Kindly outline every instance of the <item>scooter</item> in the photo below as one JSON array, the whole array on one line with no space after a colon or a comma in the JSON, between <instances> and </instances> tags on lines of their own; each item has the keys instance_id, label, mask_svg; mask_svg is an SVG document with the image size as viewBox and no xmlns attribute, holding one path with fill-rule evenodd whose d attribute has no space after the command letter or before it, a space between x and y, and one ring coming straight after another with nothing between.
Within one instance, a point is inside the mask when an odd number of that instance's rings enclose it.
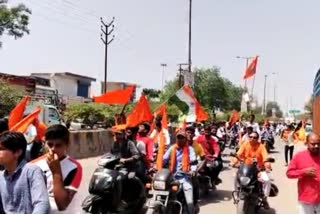
<instances>
[{"instance_id":1,"label":"scooter","mask_svg":"<svg viewBox=\"0 0 320 214\"><path fill-rule=\"evenodd\" d=\"M142 212L144 204L146 200L146 194L144 186L141 181L137 178L133 172L129 172L126 166L120 163L120 157L109 153L101 157L101 158L98 162L98 168L94 172L89 185L89 191L90 195L86 197L82 204L82 209L84 213L99 214L124 213L137 214Z\"/></svg>"}]
</instances>

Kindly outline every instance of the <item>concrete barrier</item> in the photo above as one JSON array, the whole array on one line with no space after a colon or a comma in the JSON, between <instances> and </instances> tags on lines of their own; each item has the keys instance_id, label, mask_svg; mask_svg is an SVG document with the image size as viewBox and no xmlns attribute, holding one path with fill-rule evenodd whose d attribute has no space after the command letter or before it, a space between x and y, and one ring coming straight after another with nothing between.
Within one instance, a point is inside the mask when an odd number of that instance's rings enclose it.
<instances>
[{"instance_id":1,"label":"concrete barrier","mask_svg":"<svg viewBox=\"0 0 320 214\"><path fill-rule=\"evenodd\" d=\"M79 131L70 131L70 142L69 151L68 151L70 156L77 159L84 158L92 157L101 155L110 151L113 141L112 132L109 130L83 130Z\"/></svg>"}]
</instances>

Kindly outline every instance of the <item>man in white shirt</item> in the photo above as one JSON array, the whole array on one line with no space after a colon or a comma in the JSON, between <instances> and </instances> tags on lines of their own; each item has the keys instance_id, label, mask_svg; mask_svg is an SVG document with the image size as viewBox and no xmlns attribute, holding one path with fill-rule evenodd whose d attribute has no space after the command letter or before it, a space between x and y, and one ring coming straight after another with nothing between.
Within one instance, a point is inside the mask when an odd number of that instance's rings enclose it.
<instances>
[{"instance_id":1,"label":"man in white shirt","mask_svg":"<svg viewBox=\"0 0 320 214\"><path fill-rule=\"evenodd\" d=\"M155 124L155 128L152 132L150 136L150 138L152 138L154 142L154 144L158 145L160 142L161 134L163 134L165 139L165 145L168 146L169 146L171 141L170 140L170 136L168 130L162 127L161 121L157 120L156 120Z\"/></svg>"},{"instance_id":2,"label":"man in white shirt","mask_svg":"<svg viewBox=\"0 0 320 214\"><path fill-rule=\"evenodd\" d=\"M258 132L259 136L260 135L260 131L261 133L259 125L256 121L255 123L255 116L253 113L251 116L250 114L250 119L246 126L249 127L251 126L253 129L253 131Z\"/></svg>"}]
</instances>

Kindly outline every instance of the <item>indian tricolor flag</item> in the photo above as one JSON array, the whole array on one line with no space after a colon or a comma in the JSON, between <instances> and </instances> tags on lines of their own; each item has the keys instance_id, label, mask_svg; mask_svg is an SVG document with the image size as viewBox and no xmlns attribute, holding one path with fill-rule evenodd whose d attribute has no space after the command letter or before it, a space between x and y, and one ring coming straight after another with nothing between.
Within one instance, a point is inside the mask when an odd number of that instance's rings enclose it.
<instances>
[{"instance_id":1,"label":"indian tricolor flag","mask_svg":"<svg viewBox=\"0 0 320 214\"><path fill-rule=\"evenodd\" d=\"M197 100L190 86L186 85L179 89L175 94L178 99L183 102L188 106L188 111L186 119L186 122L195 122L204 121L208 119L208 115L205 111L201 105Z\"/></svg>"}]
</instances>

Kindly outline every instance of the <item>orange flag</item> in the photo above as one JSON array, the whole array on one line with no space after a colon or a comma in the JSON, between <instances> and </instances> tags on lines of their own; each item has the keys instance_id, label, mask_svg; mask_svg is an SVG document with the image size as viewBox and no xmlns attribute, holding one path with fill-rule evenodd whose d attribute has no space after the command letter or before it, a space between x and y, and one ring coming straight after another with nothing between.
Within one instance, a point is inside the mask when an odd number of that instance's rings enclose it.
<instances>
[{"instance_id":1,"label":"orange flag","mask_svg":"<svg viewBox=\"0 0 320 214\"><path fill-rule=\"evenodd\" d=\"M197 101L195 104L196 113L197 119L196 118L197 122L200 122L208 120L209 117L207 113L203 108L199 102Z\"/></svg>"},{"instance_id":2,"label":"orange flag","mask_svg":"<svg viewBox=\"0 0 320 214\"><path fill-rule=\"evenodd\" d=\"M14 131L24 133L27 131L29 125L33 123L35 119L37 119L40 112L41 112L41 108L39 107L38 106L35 110L26 117L22 119L19 123L15 124L10 130L10 131Z\"/></svg>"},{"instance_id":3,"label":"orange flag","mask_svg":"<svg viewBox=\"0 0 320 214\"><path fill-rule=\"evenodd\" d=\"M161 115L162 116L162 120L161 123L163 128L167 129L168 127L168 120L167 109L165 104L162 104L155 112L154 114L156 118L157 115Z\"/></svg>"},{"instance_id":4,"label":"orange flag","mask_svg":"<svg viewBox=\"0 0 320 214\"><path fill-rule=\"evenodd\" d=\"M35 125L37 132L36 140L41 141L43 141L45 137L45 134L47 127L42 121L41 123L37 117L35 120L34 126Z\"/></svg>"},{"instance_id":5,"label":"orange flag","mask_svg":"<svg viewBox=\"0 0 320 214\"><path fill-rule=\"evenodd\" d=\"M94 102L100 103L111 104L128 104L132 96L132 94L135 88L134 84L133 86L129 86L129 87L125 89L115 90L110 91L100 96L94 97L93 96Z\"/></svg>"},{"instance_id":6,"label":"orange flag","mask_svg":"<svg viewBox=\"0 0 320 214\"><path fill-rule=\"evenodd\" d=\"M238 112L239 111L234 110L233 109L232 114L229 120L229 125L231 126L237 122L240 118L240 116Z\"/></svg>"},{"instance_id":7,"label":"orange flag","mask_svg":"<svg viewBox=\"0 0 320 214\"><path fill-rule=\"evenodd\" d=\"M132 111L128 116L127 119L127 127L134 127L138 125L142 122L151 122L153 119L153 115L150 109L149 103L148 102L144 94L142 94L134 109Z\"/></svg>"},{"instance_id":8,"label":"orange flag","mask_svg":"<svg viewBox=\"0 0 320 214\"><path fill-rule=\"evenodd\" d=\"M15 125L22 120L23 116L27 103L28 102L30 98L29 96L25 96L15 107L10 113L8 123L9 129L10 129Z\"/></svg>"},{"instance_id":9,"label":"orange flag","mask_svg":"<svg viewBox=\"0 0 320 214\"><path fill-rule=\"evenodd\" d=\"M243 78L246 79L247 79L255 75L256 73L258 58L258 56L255 56L254 58L246 69L245 73Z\"/></svg>"}]
</instances>

